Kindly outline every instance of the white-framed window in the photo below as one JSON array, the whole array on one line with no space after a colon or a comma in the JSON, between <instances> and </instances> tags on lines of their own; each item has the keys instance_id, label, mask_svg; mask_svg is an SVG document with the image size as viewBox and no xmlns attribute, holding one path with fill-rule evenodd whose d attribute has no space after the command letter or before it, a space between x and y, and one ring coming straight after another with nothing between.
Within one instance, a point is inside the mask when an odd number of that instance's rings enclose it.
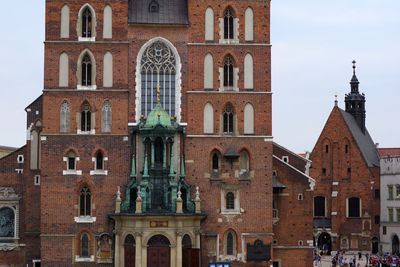
<instances>
[{"instance_id":1,"label":"white-framed window","mask_svg":"<svg viewBox=\"0 0 400 267\"><path fill-rule=\"evenodd\" d=\"M17 163L22 164L20 163L24 163L24 155L18 155L17 158Z\"/></svg>"},{"instance_id":2,"label":"white-framed window","mask_svg":"<svg viewBox=\"0 0 400 267\"><path fill-rule=\"evenodd\" d=\"M81 175L82 173L82 171L81 170L77 170L77 163L80 159L75 153L73 150L70 150L64 158L63 156L63 161L66 162L66 170L63 170L63 175Z\"/></svg>"},{"instance_id":3,"label":"white-framed window","mask_svg":"<svg viewBox=\"0 0 400 267\"><path fill-rule=\"evenodd\" d=\"M34 178L34 184L35 186L39 186L40 184L40 175L35 175Z\"/></svg>"},{"instance_id":4,"label":"white-framed window","mask_svg":"<svg viewBox=\"0 0 400 267\"><path fill-rule=\"evenodd\" d=\"M108 157L105 157L103 152L100 150L96 152L95 157L91 158L94 163L94 170L92 170L90 171L90 175L108 175L108 171L106 170L105 169L105 162L108 161Z\"/></svg>"},{"instance_id":5,"label":"white-framed window","mask_svg":"<svg viewBox=\"0 0 400 267\"><path fill-rule=\"evenodd\" d=\"M230 44L235 44L239 43L239 31L238 33L239 25L239 19L234 17L236 16L235 15L233 11L230 7L228 7L223 14L223 18L219 18L220 24L219 22L220 32L220 38L219 42L221 43Z\"/></svg>"},{"instance_id":6,"label":"white-framed window","mask_svg":"<svg viewBox=\"0 0 400 267\"><path fill-rule=\"evenodd\" d=\"M32 260L33 267L40 267L41 265L41 260L37 259L33 259L35 260Z\"/></svg>"},{"instance_id":7,"label":"white-framed window","mask_svg":"<svg viewBox=\"0 0 400 267\"><path fill-rule=\"evenodd\" d=\"M60 111L60 132L69 132L70 130L70 104L66 101L65 101L61 104Z\"/></svg>"},{"instance_id":8,"label":"white-framed window","mask_svg":"<svg viewBox=\"0 0 400 267\"><path fill-rule=\"evenodd\" d=\"M112 120L112 109L111 105L109 101L105 101L102 108L102 132L105 133L109 133L111 132Z\"/></svg>"},{"instance_id":9,"label":"white-framed window","mask_svg":"<svg viewBox=\"0 0 400 267\"><path fill-rule=\"evenodd\" d=\"M78 129L77 133L80 134L95 134L95 113L93 112L89 103L85 101L82 105L80 113L77 117L78 117L77 121L78 125Z\"/></svg>"},{"instance_id":10,"label":"white-framed window","mask_svg":"<svg viewBox=\"0 0 400 267\"><path fill-rule=\"evenodd\" d=\"M303 194L299 193L301 194L298 194L298 200L303 200Z\"/></svg>"},{"instance_id":11,"label":"white-framed window","mask_svg":"<svg viewBox=\"0 0 400 267\"><path fill-rule=\"evenodd\" d=\"M75 217L74 220L77 223L93 223L96 221L96 217L92 217L92 193L89 187L85 185L80 189L79 194L79 199L78 204L79 202L79 208L78 217Z\"/></svg>"},{"instance_id":12,"label":"white-framed window","mask_svg":"<svg viewBox=\"0 0 400 267\"><path fill-rule=\"evenodd\" d=\"M239 91L238 85L239 75L238 76L239 68L235 68L235 64L234 60L231 55L227 55L224 59L223 64L223 66L219 68L219 73L220 87L219 91Z\"/></svg>"},{"instance_id":13,"label":"white-framed window","mask_svg":"<svg viewBox=\"0 0 400 267\"><path fill-rule=\"evenodd\" d=\"M78 40L81 41L95 41L96 33L96 15L94 10L92 6L88 4L84 4L81 8L78 14L77 30Z\"/></svg>"},{"instance_id":14,"label":"white-framed window","mask_svg":"<svg viewBox=\"0 0 400 267\"><path fill-rule=\"evenodd\" d=\"M298 246L303 246L303 241L301 240L298 241Z\"/></svg>"},{"instance_id":15,"label":"white-framed window","mask_svg":"<svg viewBox=\"0 0 400 267\"><path fill-rule=\"evenodd\" d=\"M223 251L222 260L226 261L230 261L237 260L237 235L234 230L230 229L224 233L223 240Z\"/></svg>"},{"instance_id":16,"label":"white-framed window","mask_svg":"<svg viewBox=\"0 0 400 267\"><path fill-rule=\"evenodd\" d=\"M78 59L76 77L77 75L77 89L80 90L96 90L97 86L96 85L96 63L94 55L93 55L89 49L84 49L80 55Z\"/></svg>"},{"instance_id":17,"label":"white-framed window","mask_svg":"<svg viewBox=\"0 0 400 267\"><path fill-rule=\"evenodd\" d=\"M233 135L234 133L234 112L233 107L229 102L225 107L223 113L223 133L226 135Z\"/></svg>"},{"instance_id":18,"label":"white-framed window","mask_svg":"<svg viewBox=\"0 0 400 267\"><path fill-rule=\"evenodd\" d=\"M289 157L287 156L282 156L282 160L287 163L289 163Z\"/></svg>"},{"instance_id":19,"label":"white-framed window","mask_svg":"<svg viewBox=\"0 0 400 267\"><path fill-rule=\"evenodd\" d=\"M221 214L241 214L240 203L239 193L239 189L234 187L227 186L221 189Z\"/></svg>"},{"instance_id":20,"label":"white-framed window","mask_svg":"<svg viewBox=\"0 0 400 267\"><path fill-rule=\"evenodd\" d=\"M79 247L78 255L75 256L75 261L78 262L94 262L94 255L91 255L91 247L90 242L91 244L90 235L86 232L85 232L81 234L78 240L79 240Z\"/></svg>"}]
</instances>

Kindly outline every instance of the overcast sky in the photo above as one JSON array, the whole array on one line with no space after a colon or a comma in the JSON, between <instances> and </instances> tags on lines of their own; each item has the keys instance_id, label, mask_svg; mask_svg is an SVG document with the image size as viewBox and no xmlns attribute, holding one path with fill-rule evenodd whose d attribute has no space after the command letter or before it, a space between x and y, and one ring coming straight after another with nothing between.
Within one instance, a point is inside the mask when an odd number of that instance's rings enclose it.
<instances>
[{"instance_id":1,"label":"overcast sky","mask_svg":"<svg viewBox=\"0 0 400 267\"><path fill-rule=\"evenodd\" d=\"M344 94L350 91L349 83L352 73L351 63L354 58L357 62L357 73L360 83L360 91L366 93L367 127L374 141L380 143L380 147L400 147L400 126L398 106L400 93L400 0L338 0L332 1L310 0L272 0L271 5L272 65L273 113L273 134L276 142L296 152L311 151L334 105L334 94L338 93L339 106L343 108ZM22 147L26 138L26 116L24 108L40 95L43 88L43 48L45 21L44 0L23 0L21 1L6 1L0 10L0 79L1 83L0 106L0 145Z\"/></svg>"}]
</instances>

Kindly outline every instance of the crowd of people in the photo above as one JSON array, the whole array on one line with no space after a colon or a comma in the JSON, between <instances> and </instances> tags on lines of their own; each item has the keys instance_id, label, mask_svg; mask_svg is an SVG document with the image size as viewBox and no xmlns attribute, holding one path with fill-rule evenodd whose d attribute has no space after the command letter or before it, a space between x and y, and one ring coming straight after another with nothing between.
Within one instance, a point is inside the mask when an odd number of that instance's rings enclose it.
<instances>
[{"instance_id":1,"label":"crowd of people","mask_svg":"<svg viewBox=\"0 0 400 267\"><path fill-rule=\"evenodd\" d=\"M332 267L400 267L400 256L391 255L387 253L384 255L371 255L371 256L367 253L363 256L361 252L358 252L358 257L355 255L346 255L344 251L341 251L332 256L331 259ZM322 255L326 254L327 251L323 250L318 251L314 249L314 260L315 266L322 266ZM364 256L365 260L361 261Z\"/></svg>"}]
</instances>

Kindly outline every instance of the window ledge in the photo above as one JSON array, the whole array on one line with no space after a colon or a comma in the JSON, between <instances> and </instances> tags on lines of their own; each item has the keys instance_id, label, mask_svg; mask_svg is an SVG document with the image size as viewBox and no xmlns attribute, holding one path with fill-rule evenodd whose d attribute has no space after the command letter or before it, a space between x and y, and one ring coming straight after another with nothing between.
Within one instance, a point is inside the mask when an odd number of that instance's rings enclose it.
<instances>
[{"instance_id":1,"label":"window ledge","mask_svg":"<svg viewBox=\"0 0 400 267\"><path fill-rule=\"evenodd\" d=\"M80 217L75 217L74 219L76 223L94 223L96 221L96 217L86 216L78 216Z\"/></svg>"},{"instance_id":2,"label":"window ledge","mask_svg":"<svg viewBox=\"0 0 400 267\"><path fill-rule=\"evenodd\" d=\"M95 129L93 129L89 131L82 131L78 129L77 132L77 134L84 135L94 135L95 133Z\"/></svg>"},{"instance_id":3,"label":"window ledge","mask_svg":"<svg viewBox=\"0 0 400 267\"><path fill-rule=\"evenodd\" d=\"M103 175L107 176L108 174L108 170L91 170L90 173L90 175Z\"/></svg>"},{"instance_id":4,"label":"window ledge","mask_svg":"<svg viewBox=\"0 0 400 267\"><path fill-rule=\"evenodd\" d=\"M241 210L234 210L230 211L226 210L222 210L224 211L221 211L221 215L240 215L243 214L239 211Z\"/></svg>"},{"instance_id":5,"label":"window ledge","mask_svg":"<svg viewBox=\"0 0 400 267\"><path fill-rule=\"evenodd\" d=\"M77 255L76 254L75 261L76 262L94 262L94 255L92 255L89 257L81 257Z\"/></svg>"},{"instance_id":6,"label":"window ledge","mask_svg":"<svg viewBox=\"0 0 400 267\"><path fill-rule=\"evenodd\" d=\"M239 44L239 39L219 39L219 43L222 44Z\"/></svg>"},{"instance_id":7,"label":"window ledge","mask_svg":"<svg viewBox=\"0 0 400 267\"><path fill-rule=\"evenodd\" d=\"M77 85L77 90L96 90L97 88L97 86L95 85L87 86Z\"/></svg>"},{"instance_id":8,"label":"window ledge","mask_svg":"<svg viewBox=\"0 0 400 267\"><path fill-rule=\"evenodd\" d=\"M82 170L63 170L63 175L82 175Z\"/></svg>"},{"instance_id":9,"label":"window ledge","mask_svg":"<svg viewBox=\"0 0 400 267\"><path fill-rule=\"evenodd\" d=\"M93 37L78 37L78 41L83 42L95 42L95 39L97 38Z\"/></svg>"}]
</instances>

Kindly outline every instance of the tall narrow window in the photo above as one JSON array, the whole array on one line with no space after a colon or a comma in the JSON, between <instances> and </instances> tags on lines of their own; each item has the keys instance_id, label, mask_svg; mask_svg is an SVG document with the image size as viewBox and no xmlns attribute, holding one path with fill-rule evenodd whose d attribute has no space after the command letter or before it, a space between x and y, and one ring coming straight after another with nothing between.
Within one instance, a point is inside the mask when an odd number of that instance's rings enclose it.
<instances>
[{"instance_id":1,"label":"tall narrow window","mask_svg":"<svg viewBox=\"0 0 400 267\"><path fill-rule=\"evenodd\" d=\"M228 192L226 195L226 208L227 210L231 210L235 209L234 201L235 197L234 199L234 194L232 192Z\"/></svg>"},{"instance_id":2,"label":"tall narrow window","mask_svg":"<svg viewBox=\"0 0 400 267\"><path fill-rule=\"evenodd\" d=\"M31 144L30 147L30 166L32 170L35 170L39 168L39 160L40 148L39 150L40 143L39 136L40 138L38 131L34 130L31 132L30 139Z\"/></svg>"},{"instance_id":3,"label":"tall narrow window","mask_svg":"<svg viewBox=\"0 0 400 267\"><path fill-rule=\"evenodd\" d=\"M68 58L68 54L64 52L60 55L59 64L59 87L68 87L69 77L68 78L69 72L69 68L68 64L69 60Z\"/></svg>"},{"instance_id":4,"label":"tall narrow window","mask_svg":"<svg viewBox=\"0 0 400 267\"><path fill-rule=\"evenodd\" d=\"M400 198L400 185L396 185L396 193L395 198Z\"/></svg>"},{"instance_id":5,"label":"tall narrow window","mask_svg":"<svg viewBox=\"0 0 400 267\"><path fill-rule=\"evenodd\" d=\"M103 72L103 87L112 87L113 85L113 57L111 53L109 52L107 52L106 54L105 52L103 66L104 67Z\"/></svg>"},{"instance_id":6,"label":"tall narrow window","mask_svg":"<svg viewBox=\"0 0 400 267\"><path fill-rule=\"evenodd\" d=\"M82 106L81 111L81 131L84 132L89 132L91 129L91 111L90 106L88 103L84 103Z\"/></svg>"},{"instance_id":7,"label":"tall narrow window","mask_svg":"<svg viewBox=\"0 0 400 267\"><path fill-rule=\"evenodd\" d=\"M112 10L110 6L108 4L104 9L104 14L103 31L103 37L104 39L108 38L112 38Z\"/></svg>"},{"instance_id":8,"label":"tall narrow window","mask_svg":"<svg viewBox=\"0 0 400 267\"><path fill-rule=\"evenodd\" d=\"M0 229L0 239L3 238L11 238L15 237L15 215L13 209L12 209L8 207L3 207L1 208L0 209L0 216L1 220Z\"/></svg>"},{"instance_id":9,"label":"tall narrow window","mask_svg":"<svg viewBox=\"0 0 400 267\"><path fill-rule=\"evenodd\" d=\"M218 171L219 169L219 158L217 153L215 152L212 157L212 168L214 171Z\"/></svg>"},{"instance_id":10,"label":"tall narrow window","mask_svg":"<svg viewBox=\"0 0 400 267\"><path fill-rule=\"evenodd\" d=\"M90 189L86 186L82 188L80 192L80 210L79 215L82 216L91 216L91 194Z\"/></svg>"},{"instance_id":11,"label":"tall narrow window","mask_svg":"<svg viewBox=\"0 0 400 267\"><path fill-rule=\"evenodd\" d=\"M111 105L108 100L103 104L102 111L102 132L111 132L112 118L112 112Z\"/></svg>"},{"instance_id":12,"label":"tall narrow window","mask_svg":"<svg viewBox=\"0 0 400 267\"><path fill-rule=\"evenodd\" d=\"M213 89L213 76L214 72L213 67L213 59L212 55L208 53L205 57L204 62L204 89Z\"/></svg>"},{"instance_id":13,"label":"tall narrow window","mask_svg":"<svg viewBox=\"0 0 400 267\"><path fill-rule=\"evenodd\" d=\"M70 11L68 5L64 5L61 10L61 14L60 37L63 38L69 38L69 29Z\"/></svg>"},{"instance_id":14,"label":"tall narrow window","mask_svg":"<svg viewBox=\"0 0 400 267\"><path fill-rule=\"evenodd\" d=\"M228 7L224 13L224 39L233 39L234 37L234 18L232 10L229 8Z\"/></svg>"},{"instance_id":15,"label":"tall narrow window","mask_svg":"<svg viewBox=\"0 0 400 267\"><path fill-rule=\"evenodd\" d=\"M87 54L83 57L81 69L81 77L82 86L88 86L92 85L92 63L89 55Z\"/></svg>"},{"instance_id":16,"label":"tall narrow window","mask_svg":"<svg viewBox=\"0 0 400 267\"><path fill-rule=\"evenodd\" d=\"M233 246L234 241L233 234L229 232L227 235L226 246L226 254L229 255L233 255Z\"/></svg>"},{"instance_id":17,"label":"tall narrow window","mask_svg":"<svg viewBox=\"0 0 400 267\"><path fill-rule=\"evenodd\" d=\"M348 199L348 217L360 217L360 198L354 197Z\"/></svg>"},{"instance_id":18,"label":"tall narrow window","mask_svg":"<svg viewBox=\"0 0 400 267\"><path fill-rule=\"evenodd\" d=\"M76 156L74 152L73 151L69 151L67 155L67 170L76 170Z\"/></svg>"},{"instance_id":19,"label":"tall narrow window","mask_svg":"<svg viewBox=\"0 0 400 267\"><path fill-rule=\"evenodd\" d=\"M388 185L388 197L390 200L393 199L393 185Z\"/></svg>"},{"instance_id":20,"label":"tall narrow window","mask_svg":"<svg viewBox=\"0 0 400 267\"><path fill-rule=\"evenodd\" d=\"M96 155L96 170L103 170L104 168L104 160L103 153L100 151L98 151Z\"/></svg>"},{"instance_id":21,"label":"tall narrow window","mask_svg":"<svg viewBox=\"0 0 400 267\"><path fill-rule=\"evenodd\" d=\"M252 85L254 84L253 79L253 58L251 54L247 54L245 57L244 64L244 88L248 90L252 90L254 86Z\"/></svg>"},{"instance_id":22,"label":"tall narrow window","mask_svg":"<svg viewBox=\"0 0 400 267\"><path fill-rule=\"evenodd\" d=\"M234 83L233 78L234 63L232 58L231 56L227 56L224 61L224 66L223 73L224 71L223 80L223 86L226 87L233 87Z\"/></svg>"},{"instance_id":23,"label":"tall narrow window","mask_svg":"<svg viewBox=\"0 0 400 267\"><path fill-rule=\"evenodd\" d=\"M394 209L392 208L388 208L388 220L389 222L393 222L394 220Z\"/></svg>"},{"instance_id":24,"label":"tall narrow window","mask_svg":"<svg viewBox=\"0 0 400 267\"><path fill-rule=\"evenodd\" d=\"M89 8L90 7L86 7L82 14L82 37L84 37L88 38L92 37L92 14Z\"/></svg>"},{"instance_id":25,"label":"tall narrow window","mask_svg":"<svg viewBox=\"0 0 400 267\"><path fill-rule=\"evenodd\" d=\"M253 31L254 26L253 17L254 17L252 8L248 7L245 12L245 40L248 41L253 41L253 35L254 29Z\"/></svg>"},{"instance_id":26,"label":"tall narrow window","mask_svg":"<svg viewBox=\"0 0 400 267\"><path fill-rule=\"evenodd\" d=\"M205 17L205 39L206 41L210 41L214 40L214 12L212 8L210 7L209 6L206 10Z\"/></svg>"},{"instance_id":27,"label":"tall narrow window","mask_svg":"<svg viewBox=\"0 0 400 267\"><path fill-rule=\"evenodd\" d=\"M244 109L244 134L254 134L254 109L252 105L253 104L247 103Z\"/></svg>"},{"instance_id":28,"label":"tall narrow window","mask_svg":"<svg viewBox=\"0 0 400 267\"><path fill-rule=\"evenodd\" d=\"M87 234L85 232L81 237L81 248L80 253L81 251L80 256L83 257L89 257L89 238Z\"/></svg>"},{"instance_id":29,"label":"tall narrow window","mask_svg":"<svg viewBox=\"0 0 400 267\"><path fill-rule=\"evenodd\" d=\"M233 134L233 108L229 103L225 108L223 115L223 130L224 134Z\"/></svg>"},{"instance_id":30,"label":"tall narrow window","mask_svg":"<svg viewBox=\"0 0 400 267\"><path fill-rule=\"evenodd\" d=\"M176 86L175 82L176 78L176 59L174 53L171 48L161 41L156 41L146 48L141 59L141 113L146 117L157 103L157 90L160 90L160 96L161 104L165 110L169 113L170 116L174 116L176 112L175 110L176 98L175 92Z\"/></svg>"},{"instance_id":31,"label":"tall narrow window","mask_svg":"<svg viewBox=\"0 0 400 267\"><path fill-rule=\"evenodd\" d=\"M207 103L204 108L203 117L204 115L204 133L209 134L215 133L214 132L214 114L213 105L212 107L211 103Z\"/></svg>"},{"instance_id":32,"label":"tall narrow window","mask_svg":"<svg viewBox=\"0 0 400 267\"><path fill-rule=\"evenodd\" d=\"M60 111L60 132L69 132L70 130L70 106L68 102L64 101L61 106Z\"/></svg>"}]
</instances>

